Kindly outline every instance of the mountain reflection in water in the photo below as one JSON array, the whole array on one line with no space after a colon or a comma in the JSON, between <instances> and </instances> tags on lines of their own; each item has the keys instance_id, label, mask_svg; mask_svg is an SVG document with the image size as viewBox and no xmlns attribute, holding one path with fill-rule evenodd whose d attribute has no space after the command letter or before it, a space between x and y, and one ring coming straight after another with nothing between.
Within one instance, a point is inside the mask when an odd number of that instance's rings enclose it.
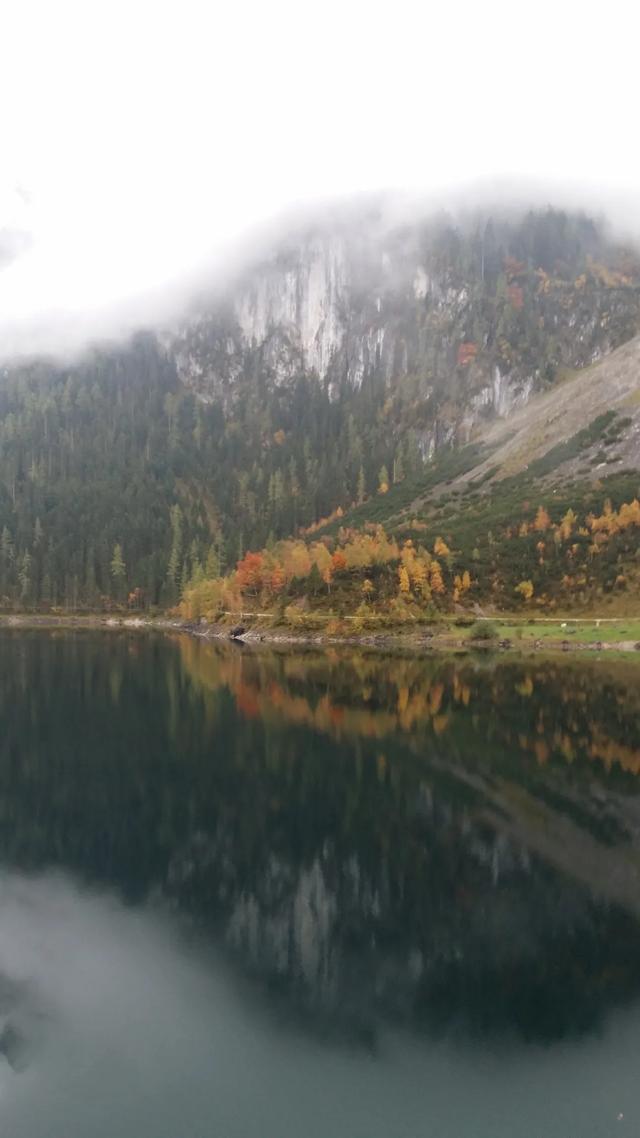
<instances>
[{"instance_id":1,"label":"mountain reflection in water","mask_svg":"<svg viewBox=\"0 0 640 1138\"><path fill-rule=\"evenodd\" d=\"M5 866L22 871L62 870L135 903L152 901L190 917L245 975L249 972L284 1012L323 1034L338 1032L373 1047L383 1022L429 1034L498 1038L505 1032L544 1042L597 1028L609 1010L637 995L640 979L640 797L640 687L634 662L498 662L441 661L360 653L252 652L182 637L173 642L149 636L3 633L0 643L0 853Z\"/></svg>"},{"instance_id":2,"label":"mountain reflection in water","mask_svg":"<svg viewBox=\"0 0 640 1138\"><path fill-rule=\"evenodd\" d=\"M345 652L256 651L142 634L2 632L0 636L0 1122L11 1138L323 1138L600 1138L637 1125L636 1058L640 1037L640 796L640 688L636 661L439 660Z\"/></svg>"}]
</instances>

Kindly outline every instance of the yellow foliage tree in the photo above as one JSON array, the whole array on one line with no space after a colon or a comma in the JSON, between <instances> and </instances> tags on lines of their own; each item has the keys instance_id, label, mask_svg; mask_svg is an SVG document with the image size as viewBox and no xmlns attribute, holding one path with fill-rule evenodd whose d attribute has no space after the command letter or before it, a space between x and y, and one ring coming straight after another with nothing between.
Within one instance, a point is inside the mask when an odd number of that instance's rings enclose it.
<instances>
[{"instance_id":1,"label":"yellow foliage tree","mask_svg":"<svg viewBox=\"0 0 640 1138\"><path fill-rule=\"evenodd\" d=\"M549 529L551 524L551 520L547 510L542 504L538 508L535 519L533 524L534 528L537 532L543 532Z\"/></svg>"},{"instance_id":2,"label":"yellow foliage tree","mask_svg":"<svg viewBox=\"0 0 640 1138\"><path fill-rule=\"evenodd\" d=\"M454 578L454 589L458 596L462 595L470 589L471 585L471 580L469 570L465 570L462 574L457 574ZM458 598L454 596L454 600Z\"/></svg>"},{"instance_id":3,"label":"yellow foliage tree","mask_svg":"<svg viewBox=\"0 0 640 1138\"><path fill-rule=\"evenodd\" d=\"M449 557L451 551L442 537L438 536L435 541L433 549L434 553L437 557Z\"/></svg>"},{"instance_id":4,"label":"yellow foliage tree","mask_svg":"<svg viewBox=\"0 0 640 1138\"><path fill-rule=\"evenodd\" d=\"M437 595L441 595L445 593L445 586L442 574L441 566L437 560L433 560L430 565L429 570L431 592Z\"/></svg>"},{"instance_id":5,"label":"yellow foliage tree","mask_svg":"<svg viewBox=\"0 0 640 1138\"><path fill-rule=\"evenodd\" d=\"M405 565L401 565L398 570L399 576L399 590L400 594L406 597L410 591L410 581L409 574Z\"/></svg>"},{"instance_id":6,"label":"yellow foliage tree","mask_svg":"<svg viewBox=\"0 0 640 1138\"><path fill-rule=\"evenodd\" d=\"M431 592L428 577L428 567L424 560L416 557L413 561L410 573L411 583L415 592L424 599L428 599Z\"/></svg>"},{"instance_id":7,"label":"yellow foliage tree","mask_svg":"<svg viewBox=\"0 0 640 1138\"><path fill-rule=\"evenodd\" d=\"M533 583L529 580L522 580L515 588L515 592L522 596L522 598L526 601L530 600L534 594L534 588Z\"/></svg>"},{"instance_id":8,"label":"yellow foliage tree","mask_svg":"<svg viewBox=\"0 0 640 1138\"><path fill-rule=\"evenodd\" d=\"M564 541L568 541L572 534L575 525L577 521L577 517L573 510L569 508L561 521L559 529L560 535Z\"/></svg>"}]
</instances>

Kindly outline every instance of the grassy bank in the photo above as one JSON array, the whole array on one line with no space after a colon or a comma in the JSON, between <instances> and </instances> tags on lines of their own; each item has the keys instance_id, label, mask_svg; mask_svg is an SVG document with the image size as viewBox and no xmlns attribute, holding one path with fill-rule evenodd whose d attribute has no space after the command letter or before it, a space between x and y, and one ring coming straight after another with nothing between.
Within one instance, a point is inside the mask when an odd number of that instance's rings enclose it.
<instances>
[{"instance_id":1,"label":"grassy bank","mask_svg":"<svg viewBox=\"0 0 640 1138\"><path fill-rule=\"evenodd\" d=\"M274 618L237 612L218 623L185 626L197 634L206 637L228 639L234 631L237 638L246 642L304 643L322 645L345 643L370 645L381 648L402 646L424 651L457 651L494 650L502 652L616 652L633 653L640 644L640 619L573 618L569 620L520 620L516 618L444 619L407 625L361 628L355 620L346 617L339 620L323 618L315 612L293 626L279 622Z\"/></svg>"},{"instance_id":2,"label":"grassy bank","mask_svg":"<svg viewBox=\"0 0 640 1138\"><path fill-rule=\"evenodd\" d=\"M528 645L540 641L546 644L556 642L572 644L591 645L603 644L612 641L619 643L631 641L640 643L640 618L568 618L564 620L538 620L525 622L517 618L509 619L502 618L492 623L499 638L514 638L517 643Z\"/></svg>"},{"instance_id":3,"label":"grassy bank","mask_svg":"<svg viewBox=\"0 0 640 1138\"><path fill-rule=\"evenodd\" d=\"M45 630L153 630L196 634L205 638L229 640L236 631L236 638L248 642L261 642L327 645L339 643L361 644L380 648L401 646L426 651L476 650L565 652L569 651L634 652L640 644L640 618L602 618L590 617L555 620L540 619L523 621L517 617L438 620L381 629L354 627L354 621L347 616L338 621L314 613L296 627L278 622L275 617L241 611L227 614L225 619L217 623L189 622L172 616L138 617L97 614L40 614L26 613L0 614L0 629Z\"/></svg>"}]
</instances>

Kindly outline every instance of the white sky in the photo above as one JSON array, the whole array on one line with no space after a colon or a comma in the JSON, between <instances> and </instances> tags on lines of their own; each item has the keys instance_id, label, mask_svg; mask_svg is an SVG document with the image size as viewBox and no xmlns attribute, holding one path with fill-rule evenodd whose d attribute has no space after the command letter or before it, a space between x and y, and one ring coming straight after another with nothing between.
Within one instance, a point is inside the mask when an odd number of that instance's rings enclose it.
<instances>
[{"instance_id":1,"label":"white sky","mask_svg":"<svg viewBox=\"0 0 640 1138\"><path fill-rule=\"evenodd\" d=\"M7 1L0 9L0 226L26 226L34 235L33 249L0 274L0 352L50 346L74 328L76 337L102 331L127 312L133 322L172 283L207 259L222 269L226 246L251 226L298 202L361 190L396 187L438 191L476 181L514 177L587 188L596 203L619 192L627 206L640 191L637 60L640 19L631 0L595 4L570 0L439 2L329 0L313 5L300 0L231 0L225 5L184 0L112 0L106 5L90 0Z\"/></svg>"}]
</instances>

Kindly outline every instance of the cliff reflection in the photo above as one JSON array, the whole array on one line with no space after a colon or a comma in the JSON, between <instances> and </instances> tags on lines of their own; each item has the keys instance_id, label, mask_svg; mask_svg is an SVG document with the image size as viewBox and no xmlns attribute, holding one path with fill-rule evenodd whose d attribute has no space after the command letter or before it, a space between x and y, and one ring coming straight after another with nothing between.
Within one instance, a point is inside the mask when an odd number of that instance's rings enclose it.
<instances>
[{"instance_id":1,"label":"cliff reflection","mask_svg":"<svg viewBox=\"0 0 640 1138\"><path fill-rule=\"evenodd\" d=\"M384 1019L431 1031L519 1034L548 1040L595 1027L611 1007L637 993L640 985L639 696L633 664L467 663L374 655L253 652L181 638L175 642L149 637L7 635L0 636L0 855L5 865L21 869L63 867L87 882L107 884L135 904L152 900L190 915L290 1010L318 1028L347 1030L372 1041Z\"/></svg>"}]
</instances>

